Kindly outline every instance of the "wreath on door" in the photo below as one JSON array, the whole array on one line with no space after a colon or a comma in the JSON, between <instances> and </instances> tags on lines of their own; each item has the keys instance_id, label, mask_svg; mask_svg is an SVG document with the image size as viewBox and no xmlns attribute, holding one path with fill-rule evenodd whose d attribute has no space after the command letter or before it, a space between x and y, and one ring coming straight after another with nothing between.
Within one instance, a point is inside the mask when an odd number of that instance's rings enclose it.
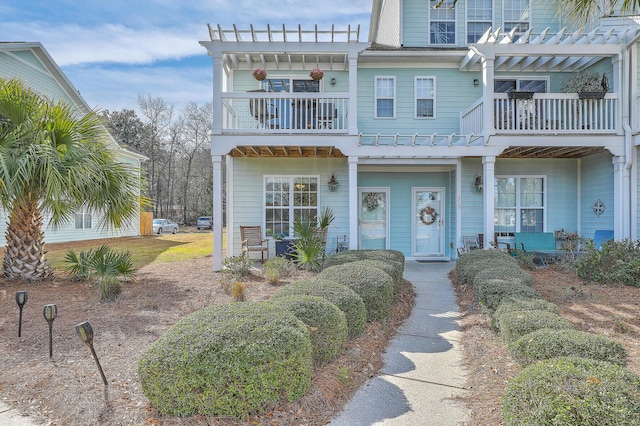
<instances>
[{"instance_id":1,"label":"wreath on door","mask_svg":"<svg viewBox=\"0 0 640 426\"><path fill-rule=\"evenodd\" d=\"M430 225L434 223L437 219L438 214L433 207L427 206L420 210L419 217L422 223L426 225Z\"/></svg>"}]
</instances>

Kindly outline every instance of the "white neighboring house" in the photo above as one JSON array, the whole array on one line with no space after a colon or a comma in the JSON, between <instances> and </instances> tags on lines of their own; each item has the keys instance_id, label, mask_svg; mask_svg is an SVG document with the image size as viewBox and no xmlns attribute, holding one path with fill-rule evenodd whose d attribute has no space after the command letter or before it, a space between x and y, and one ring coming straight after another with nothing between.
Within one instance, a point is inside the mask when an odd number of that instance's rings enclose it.
<instances>
[{"instance_id":1,"label":"white neighboring house","mask_svg":"<svg viewBox=\"0 0 640 426\"><path fill-rule=\"evenodd\" d=\"M53 60L41 43L37 42L0 42L0 78L7 79L17 78L23 81L25 85L50 99L63 101L73 106L81 113L86 113L92 110L87 103ZM133 222L122 228L105 230L98 226L101 218L83 211L77 211L74 219L61 225L55 229L48 225L50 217L44 214L44 221L45 243L52 243L140 235L140 219L138 215ZM133 165L140 170L141 162L148 158L119 146L115 140L111 138L113 148L116 152L116 158L121 162ZM3 236L6 229L6 211L0 210L0 232ZM3 237L0 241L0 246L6 245Z\"/></svg>"}]
</instances>

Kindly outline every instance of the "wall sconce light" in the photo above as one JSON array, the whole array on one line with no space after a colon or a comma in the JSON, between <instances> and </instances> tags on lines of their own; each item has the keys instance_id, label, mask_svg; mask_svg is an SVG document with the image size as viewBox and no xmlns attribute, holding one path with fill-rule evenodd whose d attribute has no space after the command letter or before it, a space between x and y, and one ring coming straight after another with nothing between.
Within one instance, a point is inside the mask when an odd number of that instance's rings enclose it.
<instances>
[{"instance_id":1,"label":"wall sconce light","mask_svg":"<svg viewBox=\"0 0 640 426\"><path fill-rule=\"evenodd\" d=\"M57 306L54 304L49 304L44 306L43 313L44 318L46 319L49 325L49 353L50 359L52 356L52 326L53 322L57 316Z\"/></svg>"},{"instance_id":2,"label":"wall sconce light","mask_svg":"<svg viewBox=\"0 0 640 426\"><path fill-rule=\"evenodd\" d=\"M483 176L480 175L476 176L474 184L475 186L476 192L480 193L483 189L483 184L482 177Z\"/></svg>"},{"instance_id":3,"label":"wall sconce light","mask_svg":"<svg viewBox=\"0 0 640 426\"><path fill-rule=\"evenodd\" d=\"M98 359L93 346L93 338L94 336L92 327L88 321L82 323L75 326L76 333L80 337L83 342L89 346L90 350L95 361L97 365L103 381L104 385L107 387L108 383Z\"/></svg>"},{"instance_id":4,"label":"wall sconce light","mask_svg":"<svg viewBox=\"0 0 640 426\"><path fill-rule=\"evenodd\" d=\"M336 84L336 78L334 77L332 77L330 81L331 86L335 86Z\"/></svg>"},{"instance_id":5,"label":"wall sconce light","mask_svg":"<svg viewBox=\"0 0 640 426\"><path fill-rule=\"evenodd\" d=\"M330 180L328 183L328 187L330 192L334 192L336 191L339 184L336 180L334 175L333 173Z\"/></svg>"},{"instance_id":6,"label":"wall sconce light","mask_svg":"<svg viewBox=\"0 0 640 426\"><path fill-rule=\"evenodd\" d=\"M478 86L479 84L479 79L474 79L473 82L474 86Z\"/></svg>"},{"instance_id":7,"label":"wall sconce light","mask_svg":"<svg viewBox=\"0 0 640 426\"><path fill-rule=\"evenodd\" d=\"M21 337L21 328L23 312L23 307L26 303L28 299L28 295L27 291L17 291L15 297L17 305L18 303L19 309L19 322L18 337Z\"/></svg>"}]
</instances>

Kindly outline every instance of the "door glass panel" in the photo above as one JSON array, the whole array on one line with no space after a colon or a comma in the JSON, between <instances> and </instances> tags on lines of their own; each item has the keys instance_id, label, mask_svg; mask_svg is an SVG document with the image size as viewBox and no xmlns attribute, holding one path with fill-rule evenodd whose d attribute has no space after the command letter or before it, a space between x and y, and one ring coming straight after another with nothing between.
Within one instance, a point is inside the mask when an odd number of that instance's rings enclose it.
<instances>
[{"instance_id":1,"label":"door glass panel","mask_svg":"<svg viewBox=\"0 0 640 426\"><path fill-rule=\"evenodd\" d=\"M388 207L386 191L362 191L360 199L360 249L387 249L387 209Z\"/></svg>"},{"instance_id":2,"label":"door glass panel","mask_svg":"<svg viewBox=\"0 0 640 426\"><path fill-rule=\"evenodd\" d=\"M414 244L414 255L419 256L444 256L443 231L443 190L427 190L415 189L414 194L415 221L414 228L415 239Z\"/></svg>"}]
</instances>

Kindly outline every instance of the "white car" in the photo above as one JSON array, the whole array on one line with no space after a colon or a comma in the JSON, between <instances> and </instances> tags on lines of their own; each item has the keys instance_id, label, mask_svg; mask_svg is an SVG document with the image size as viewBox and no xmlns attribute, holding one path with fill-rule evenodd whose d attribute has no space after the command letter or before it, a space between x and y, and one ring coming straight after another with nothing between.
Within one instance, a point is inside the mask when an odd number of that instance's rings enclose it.
<instances>
[{"instance_id":1,"label":"white car","mask_svg":"<svg viewBox=\"0 0 640 426\"><path fill-rule=\"evenodd\" d=\"M167 219L154 219L152 227L154 234L170 233L175 234L179 232L179 228L178 224L171 220Z\"/></svg>"}]
</instances>

